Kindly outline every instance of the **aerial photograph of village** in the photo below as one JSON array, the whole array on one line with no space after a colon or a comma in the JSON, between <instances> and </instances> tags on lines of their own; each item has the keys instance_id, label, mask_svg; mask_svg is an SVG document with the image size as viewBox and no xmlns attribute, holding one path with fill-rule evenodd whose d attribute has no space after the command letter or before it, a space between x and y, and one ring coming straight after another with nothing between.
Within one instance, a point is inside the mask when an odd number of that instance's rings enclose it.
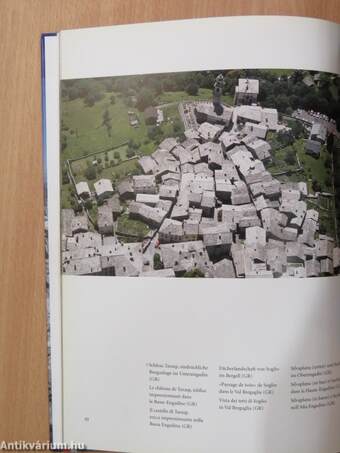
<instances>
[{"instance_id":1,"label":"aerial photograph of village","mask_svg":"<svg viewBox=\"0 0 340 453\"><path fill-rule=\"evenodd\" d=\"M340 76L312 71L271 69L222 70L66 80L61 82L61 128L60 133L62 272L71 275L91 275L141 277L261 278L330 276L340 273L340 109L339 104Z\"/></svg>"}]
</instances>

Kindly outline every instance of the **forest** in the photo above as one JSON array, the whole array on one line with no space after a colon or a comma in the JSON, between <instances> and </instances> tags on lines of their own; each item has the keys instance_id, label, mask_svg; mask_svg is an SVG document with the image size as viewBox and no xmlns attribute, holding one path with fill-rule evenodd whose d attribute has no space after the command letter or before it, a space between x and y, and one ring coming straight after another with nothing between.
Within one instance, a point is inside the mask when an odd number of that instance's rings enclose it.
<instances>
[{"instance_id":1,"label":"forest","mask_svg":"<svg viewBox=\"0 0 340 453\"><path fill-rule=\"evenodd\" d=\"M85 105L92 106L103 98L104 94L112 92L119 93L125 97L127 102L135 103L140 112L149 106L155 105L159 96L165 92L185 91L189 96L195 96L200 88L212 89L217 75L222 72L225 77L224 94L234 95L236 85L239 78L257 78L260 82L260 91L258 101L265 107L277 108L280 113L290 114L297 108L316 111L327 115L335 120L340 130L340 106L338 101L340 88L340 77L330 74L310 71L290 70L218 70L214 71L205 71L144 75L114 77L90 79L68 80L62 82L62 96L64 100L84 99Z\"/></svg>"}]
</instances>

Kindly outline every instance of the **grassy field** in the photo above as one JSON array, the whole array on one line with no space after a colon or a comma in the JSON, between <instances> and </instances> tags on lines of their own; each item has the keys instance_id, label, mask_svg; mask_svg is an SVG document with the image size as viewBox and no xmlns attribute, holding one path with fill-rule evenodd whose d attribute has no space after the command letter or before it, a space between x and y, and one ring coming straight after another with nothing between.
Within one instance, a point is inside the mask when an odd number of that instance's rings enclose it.
<instances>
[{"instance_id":1,"label":"grassy field","mask_svg":"<svg viewBox=\"0 0 340 453\"><path fill-rule=\"evenodd\" d=\"M320 233L328 235L335 238L335 221L334 223L335 216L335 207L333 199L323 197L319 197L318 203L310 200L307 201L307 209L314 209L318 211L319 217Z\"/></svg>"},{"instance_id":2,"label":"grassy field","mask_svg":"<svg viewBox=\"0 0 340 453\"><path fill-rule=\"evenodd\" d=\"M174 131L172 122L166 122L160 127L162 136L157 139L151 140L148 136L148 128L144 120L144 113L139 111L135 108L127 106L122 95L113 92L116 102L112 105L110 100L112 93L105 93L104 98L90 107L85 105L83 99L77 99L70 101L64 100L61 107L62 117L62 133L66 138L66 145L61 154L61 160L76 159L96 152L100 153L111 149L131 140L138 144L140 153L146 155L154 151L160 141L165 137L178 135L184 130ZM180 122L177 104L184 100L190 100L211 99L212 91L208 89L200 89L198 96L190 96L185 91L169 92L164 92L156 99L155 103L159 104L174 103L174 105L164 108L164 118ZM139 120L139 127L131 127L128 117L128 111L135 112ZM111 131L104 125L104 115L107 110L110 118ZM232 95L223 96L223 101L229 104L233 103ZM121 149L121 160L126 157L124 149Z\"/></svg>"},{"instance_id":3,"label":"grassy field","mask_svg":"<svg viewBox=\"0 0 340 453\"><path fill-rule=\"evenodd\" d=\"M136 236L140 239L142 239L149 233L149 228L146 224L139 220L132 219L125 213L118 218L117 233L122 233L130 235Z\"/></svg>"},{"instance_id":4,"label":"grassy field","mask_svg":"<svg viewBox=\"0 0 340 453\"><path fill-rule=\"evenodd\" d=\"M313 157L305 153L304 144L304 140L302 139L293 144L298 154L301 164L304 168L306 174L309 179L313 179L317 181L321 185L322 191L332 191L332 179L331 170L327 168L326 163L327 159L329 159L330 155L325 146L323 146L321 151L320 158L316 159Z\"/></svg>"},{"instance_id":5,"label":"grassy field","mask_svg":"<svg viewBox=\"0 0 340 453\"><path fill-rule=\"evenodd\" d=\"M120 162L115 158L115 154L118 153L120 157L120 160L126 160L127 158L126 153L128 149L128 145L125 145L120 147L110 150L106 152L100 152L90 156L75 160L71 162L72 171L74 176L83 174L87 167L95 161L101 163L105 166L112 162L116 165Z\"/></svg>"},{"instance_id":6,"label":"grassy field","mask_svg":"<svg viewBox=\"0 0 340 453\"><path fill-rule=\"evenodd\" d=\"M192 101L207 100L212 98L212 89L200 88L197 95L190 95L185 91L164 92L158 96L156 101L159 105L169 103L178 103L183 101L187 101L191 100ZM222 101L229 105L233 105L234 97L228 94L222 96Z\"/></svg>"},{"instance_id":7,"label":"grassy field","mask_svg":"<svg viewBox=\"0 0 340 453\"><path fill-rule=\"evenodd\" d=\"M117 164L113 166L109 166L101 170L97 170L95 179L91 180L88 179L83 172L77 172L74 176L77 183L81 181L87 181L91 190L95 190L93 184L99 179L103 178L118 182L121 179L128 175L132 174L136 174L141 171L139 166L137 162L137 157L127 161Z\"/></svg>"},{"instance_id":8,"label":"grassy field","mask_svg":"<svg viewBox=\"0 0 340 453\"><path fill-rule=\"evenodd\" d=\"M85 105L83 99L78 99L70 101L62 101L62 133L66 138L66 146L61 153L61 163L71 159L71 168L76 181L87 181L92 191L94 181L100 178L108 178L114 181L118 181L128 175L138 173L140 169L136 161L138 155L150 155L164 138L172 136L180 136L185 131L178 110L177 103L164 108L164 123L156 128L157 134L151 139L148 134L149 128L144 122L144 112L139 112L136 108L128 107L121 95L114 93L115 101L112 105L111 100L112 93L106 93L103 99L90 107ZM136 159L126 161L127 157L128 145L118 146L131 140L136 144ZM69 185L62 185L62 207L70 207ZM95 180L90 180L84 175L88 166L92 166L95 160L100 165L94 166L96 170L96 176ZM139 127L135 128L130 125L128 117L128 111L135 112L139 120ZM104 115L107 110L112 128L110 132L104 123ZM179 93L178 100L183 95L178 91L175 95ZM115 156L119 153L119 159Z\"/></svg>"},{"instance_id":9,"label":"grassy field","mask_svg":"<svg viewBox=\"0 0 340 453\"><path fill-rule=\"evenodd\" d=\"M287 147L274 151L273 152L273 159L272 163L268 166L268 170L273 174L278 173L284 171L294 170L294 169L298 168L298 163L295 157L294 162L295 163L290 164L285 161L287 154L293 152L295 155L295 150L293 146L287 146Z\"/></svg>"},{"instance_id":10,"label":"grassy field","mask_svg":"<svg viewBox=\"0 0 340 453\"><path fill-rule=\"evenodd\" d=\"M71 202L73 189L73 185L69 183L70 184L63 184L61 188L61 205L63 209L67 209L72 208Z\"/></svg>"},{"instance_id":11,"label":"grassy field","mask_svg":"<svg viewBox=\"0 0 340 453\"><path fill-rule=\"evenodd\" d=\"M311 185L312 180L317 181L321 187L323 191L332 191L332 177L331 170L327 168L326 161L330 160L330 155L325 146L322 147L320 157L317 159L305 153L305 143L304 139L298 139L292 146L288 146L279 150L273 151L273 163L268 166L268 170L273 174L283 171L289 171L298 168L298 162L296 158L294 164L287 163L285 160L287 153L293 151L297 156L304 171L296 175L292 174L287 177L283 178L283 180L299 181L303 180L308 183L309 191L313 192Z\"/></svg>"},{"instance_id":12,"label":"grassy field","mask_svg":"<svg viewBox=\"0 0 340 453\"><path fill-rule=\"evenodd\" d=\"M110 101L111 93L106 93L103 99L95 104L91 107L87 107L82 99L78 99L71 101L64 101L62 104L62 117L64 128L61 134L65 134L67 139L67 145L61 154L62 160L71 159L75 159L96 152L101 152L107 149L111 149L130 140L132 140L140 145L142 152L145 139L147 136L147 127L144 120L144 115L136 109L126 105L122 97L116 94L114 105ZM135 111L140 121L139 127L131 127L128 117L128 111ZM111 128L111 133L103 123L103 116L106 110L109 112ZM125 158L122 154L121 159Z\"/></svg>"}]
</instances>

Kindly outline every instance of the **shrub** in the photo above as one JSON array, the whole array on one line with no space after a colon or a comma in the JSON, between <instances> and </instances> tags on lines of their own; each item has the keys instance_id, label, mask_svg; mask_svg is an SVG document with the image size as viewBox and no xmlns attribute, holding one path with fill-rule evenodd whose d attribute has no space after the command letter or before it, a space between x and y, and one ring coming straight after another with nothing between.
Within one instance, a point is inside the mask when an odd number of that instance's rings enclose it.
<instances>
[{"instance_id":1,"label":"shrub","mask_svg":"<svg viewBox=\"0 0 340 453\"><path fill-rule=\"evenodd\" d=\"M159 253L155 253L153 257L153 265L155 270L165 269Z\"/></svg>"},{"instance_id":2,"label":"shrub","mask_svg":"<svg viewBox=\"0 0 340 453\"><path fill-rule=\"evenodd\" d=\"M97 175L96 168L92 165L88 167L87 168L84 173L85 177L89 180L93 180L95 179Z\"/></svg>"}]
</instances>

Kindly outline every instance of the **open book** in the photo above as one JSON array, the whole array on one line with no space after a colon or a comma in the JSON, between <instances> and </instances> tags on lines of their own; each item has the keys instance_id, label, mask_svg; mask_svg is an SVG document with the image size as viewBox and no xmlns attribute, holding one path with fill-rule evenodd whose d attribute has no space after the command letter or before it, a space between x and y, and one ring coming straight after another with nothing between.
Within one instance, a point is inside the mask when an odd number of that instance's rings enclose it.
<instances>
[{"instance_id":1,"label":"open book","mask_svg":"<svg viewBox=\"0 0 340 453\"><path fill-rule=\"evenodd\" d=\"M340 270L340 29L338 24L307 18L254 16L189 20L63 31L42 36L43 113L46 189L51 385L51 420L53 441L98 450L138 453L335 453L340 452L340 279L336 276Z\"/></svg>"}]
</instances>

